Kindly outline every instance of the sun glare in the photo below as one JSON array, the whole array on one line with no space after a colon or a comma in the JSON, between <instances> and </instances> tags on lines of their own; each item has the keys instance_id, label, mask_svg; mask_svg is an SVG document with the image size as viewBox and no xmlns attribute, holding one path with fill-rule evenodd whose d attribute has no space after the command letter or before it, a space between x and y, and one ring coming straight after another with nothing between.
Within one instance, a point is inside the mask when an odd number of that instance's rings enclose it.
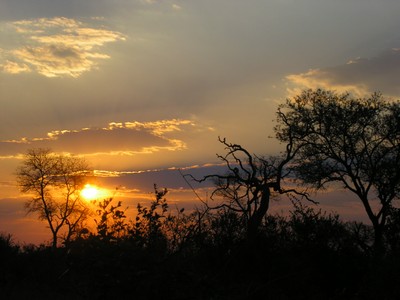
<instances>
[{"instance_id":1,"label":"sun glare","mask_svg":"<svg viewBox=\"0 0 400 300\"><path fill-rule=\"evenodd\" d=\"M88 184L86 184L84 188L81 191L81 196L87 200L92 200L96 199L99 195L99 189L95 186Z\"/></svg>"}]
</instances>

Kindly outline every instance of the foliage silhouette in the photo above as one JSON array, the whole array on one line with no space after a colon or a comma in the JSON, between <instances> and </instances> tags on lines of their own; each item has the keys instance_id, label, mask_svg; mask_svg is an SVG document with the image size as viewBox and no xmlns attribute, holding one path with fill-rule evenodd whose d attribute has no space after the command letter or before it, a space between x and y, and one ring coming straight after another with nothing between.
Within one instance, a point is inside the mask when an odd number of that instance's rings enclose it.
<instances>
[{"instance_id":1,"label":"foliage silhouette","mask_svg":"<svg viewBox=\"0 0 400 300\"><path fill-rule=\"evenodd\" d=\"M140 230L134 235L127 230L124 235L113 235L111 240L95 235L89 235L72 240L68 248L58 248L54 250L48 247L16 247L7 236L3 236L5 248L12 247L12 251L0 251L0 289L4 298L16 299L25 297L47 299L103 299L109 297L144 299L160 297L167 299L251 299L259 298L292 299L394 299L400 295L400 290L396 284L400 262L396 252L390 252L378 259L360 247L352 229L352 224L343 222L334 214L329 214L297 203L289 216L269 215L263 219L257 239L249 240L243 226L241 214L225 208L217 210L202 210L186 213L180 210L175 214L169 211L163 190L157 190L160 197L153 200L153 207L141 208L141 217L128 225L133 226L138 220ZM170 246L175 238L170 231L175 217L179 219L178 225L188 234L186 239L180 239L179 247L169 247L167 252L163 246L156 252L152 246L160 246L159 240L152 240L148 234L155 231Z\"/></svg>"},{"instance_id":2,"label":"foliage silhouette","mask_svg":"<svg viewBox=\"0 0 400 300\"><path fill-rule=\"evenodd\" d=\"M89 211L85 203L81 201L79 193L84 183L87 176L91 174L87 164L83 159L70 156L57 155L53 153L48 149L29 149L22 164L17 170L17 182L22 192L27 193L32 193L32 198L26 202L26 208L29 213L37 213L40 220L46 221L52 234L52 246L56 249L59 238L63 238L67 244L81 228L88 215Z\"/></svg>"},{"instance_id":3,"label":"foliage silhouette","mask_svg":"<svg viewBox=\"0 0 400 300\"><path fill-rule=\"evenodd\" d=\"M168 205L165 196L167 193L167 189L159 190L155 184L154 186L155 200L151 202L150 207L144 207L139 203L137 206L137 215L132 225L133 225L129 232L133 240L142 247L148 248L162 252L166 251L167 247L167 243L164 228L164 223L163 221L166 217L165 213L168 211Z\"/></svg>"},{"instance_id":4,"label":"foliage silhouette","mask_svg":"<svg viewBox=\"0 0 400 300\"><path fill-rule=\"evenodd\" d=\"M98 202L94 202L98 208L95 213L101 218L99 220L95 219L96 225L97 235L102 239L108 241L113 241L126 235L128 229L128 225L126 219L125 210L121 210L122 202L119 200L115 207L112 203L114 198L108 198Z\"/></svg>"},{"instance_id":5,"label":"foliage silhouette","mask_svg":"<svg viewBox=\"0 0 400 300\"><path fill-rule=\"evenodd\" d=\"M296 152L292 167L296 177L311 185L317 189L321 189L334 182L338 182L346 189L358 196L374 228L374 242L377 250L382 249L385 226L393 201L399 198L400 186L400 141L398 137L400 133L400 101L391 102L384 99L380 93L374 93L368 98L354 98L349 94L339 95L331 91L318 90L306 90L279 107L277 114L278 124L275 128L277 138L282 142L292 144ZM378 208L374 210L372 202L378 204Z\"/></svg>"}]
</instances>

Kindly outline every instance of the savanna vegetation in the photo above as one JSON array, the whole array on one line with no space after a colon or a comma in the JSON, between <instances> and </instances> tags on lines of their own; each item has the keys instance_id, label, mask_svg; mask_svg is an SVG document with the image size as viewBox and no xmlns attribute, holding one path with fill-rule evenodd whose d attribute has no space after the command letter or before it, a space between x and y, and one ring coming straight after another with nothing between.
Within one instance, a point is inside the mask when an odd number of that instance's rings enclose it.
<instances>
[{"instance_id":1,"label":"savanna vegetation","mask_svg":"<svg viewBox=\"0 0 400 300\"><path fill-rule=\"evenodd\" d=\"M83 161L78 160L75 169L61 157L42 150L30 151L18 174L22 190L33 192L34 197L27 205L27 209L49 224L53 237L51 246L17 245L7 233L0 236L0 290L4 299L22 299L26 298L55 299L276 299L400 299L400 210L395 206L399 196L400 178L400 103L386 100L378 93L364 99L356 99L347 94L341 95L329 91L309 90L279 106L277 113L276 137L286 146L281 154L273 157L254 155L242 146L220 139L226 150L225 155L217 155L225 165L225 173L208 175L202 178L195 178L188 174L184 178L198 182L213 181L215 188L209 201L204 202L192 211L169 207L167 190L154 186L154 200L147 206L138 204L136 217L131 219L127 217L124 205L116 199L98 199L93 216L80 206L78 190L84 179ZM358 196L371 223L344 222L339 215L322 211L310 195L310 190L316 191L337 182ZM273 215L268 212L272 197L290 197L293 206L289 215ZM47 172L39 172L30 159L39 156L53 164L40 167ZM85 227L85 219L94 217L96 226L92 231ZM54 189L66 191L59 200L49 196Z\"/></svg>"}]
</instances>

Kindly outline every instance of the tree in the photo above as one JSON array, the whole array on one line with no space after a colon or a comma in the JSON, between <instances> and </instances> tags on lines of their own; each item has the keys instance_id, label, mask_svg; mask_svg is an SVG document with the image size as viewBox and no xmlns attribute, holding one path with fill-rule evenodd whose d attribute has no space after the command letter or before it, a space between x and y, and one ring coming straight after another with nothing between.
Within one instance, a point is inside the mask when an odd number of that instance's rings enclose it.
<instances>
[{"instance_id":1,"label":"tree","mask_svg":"<svg viewBox=\"0 0 400 300\"><path fill-rule=\"evenodd\" d=\"M291 142L297 152L293 162L293 168L298 178L318 189L326 187L331 183L338 182L346 189L358 196L374 228L374 243L377 248L382 246L383 233L388 215L394 200L399 198L400 186L400 102L396 101L391 102L383 98L381 94L375 93L367 98L355 98L348 94L340 95L331 91L318 90L306 90L300 94L279 107L277 114L278 124L275 128L277 138L282 142Z\"/></svg>"},{"instance_id":2,"label":"tree","mask_svg":"<svg viewBox=\"0 0 400 300\"><path fill-rule=\"evenodd\" d=\"M52 244L53 248L57 247L58 240L63 237L67 243L77 231L82 223L88 217L88 209L80 197L80 191L84 184L87 176L91 174L85 161L80 158L69 156L57 155L53 153L48 149L39 149L29 149L22 164L17 170L17 182L22 192L27 193L32 193L33 197L25 203L28 213L37 213L40 220L46 221L52 234Z\"/></svg>"},{"instance_id":3,"label":"tree","mask_svg":"<svg viewBox=\"0 0 400 300\"><path fill-rule=\"evenodd\" d=\"M211 195L211 199L215 200L219 196L224 201L214 209L226 208L241 215L245 224L248 237L253 238L258 235L259 228L268 211L273 191L280 194L289 193L293 193L304 197L308 200L312 201L306 193L297 191L293 189L283 189L282 181L290 174L285 170L285 166L293 159L296 154L298 149L294 148L292 142L288 140L285 151L281 157L270 157L266 158L253 155L240 145L229 143L224 139L218 139L224 145L227 152L225 156L217 155L227 166L228 171L225 175L217 174L210 174L197 181L202 182L210 179L214 180L216 188Z\"/></svg>"},{"instance_id":4,"label":"tree","mask_svg":"<svg viewBox=\"0 0 400 300\"><path fill-rule=\"evenodd\" d=\"M159 190L155 184L154 185L155 200L151 201L150 207L145 207L138 203L137 208L137 214L131 230L130 231L131 236L136 240L137 244L141 246L157 250L163 252L167 247L167 239L165 229L165 221L168 217L166 214L168 210L168 205L167 200L165 197L169 190L165 189Z\"/></svg>"},{"instance_id":5,"label":"tree","mask_svg":"<svg viewBox=\"0 0 400 300\"><path fill-rule=\"evenodd\" d=\"M105 241L115 241L125 236L129 228L128 224L126 222L126 209L121 209L122 205L122 201L118 201L115 207L112 203L114 198L108 198L96 203L98 207L96 211L97 215L101 218L98 220L94 219L97 226L97 233L100 238Z\"/></svg>"}]
</instances>

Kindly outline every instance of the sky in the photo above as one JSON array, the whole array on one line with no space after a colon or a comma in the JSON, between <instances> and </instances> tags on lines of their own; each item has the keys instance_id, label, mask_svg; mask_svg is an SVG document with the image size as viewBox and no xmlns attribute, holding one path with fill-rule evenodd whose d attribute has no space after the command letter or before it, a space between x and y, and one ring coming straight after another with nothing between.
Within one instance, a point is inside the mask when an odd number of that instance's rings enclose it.
<instances>
[{"instance_id":1,"label":"sky","mask_svg":"<svg viewBox=\"0 0 400 300\"><path fill-rule=\"evenodd\" d=\"M282 148L272 136L276 109L280 103L307 88L322 88L351 93L359 98L379 90L388 98L398 99L400 95L400 2L396 0L247 0L0 0L0 232L11 233L17 240L29 243L48 238L48 233L34 215L26 215L23 204L27 197L19 192L15 178L15 171L27 150L34 148L49 148L58 153L83 156L98 173L103 187L122 186L120 197L142 199L151 192L154 183L172 190L171 200L182 205L194 196L178 172L180 168L186 172L210 171L219 162L215 153L224 154L224 148L218 141L218 136L224 137L230 142L240 144L252 153L267 155L277 154ZM325 194L325 205L343 213L348 218L362 218L357 202L346 193L334 197Z\"/></svg>"}]
</instances>

